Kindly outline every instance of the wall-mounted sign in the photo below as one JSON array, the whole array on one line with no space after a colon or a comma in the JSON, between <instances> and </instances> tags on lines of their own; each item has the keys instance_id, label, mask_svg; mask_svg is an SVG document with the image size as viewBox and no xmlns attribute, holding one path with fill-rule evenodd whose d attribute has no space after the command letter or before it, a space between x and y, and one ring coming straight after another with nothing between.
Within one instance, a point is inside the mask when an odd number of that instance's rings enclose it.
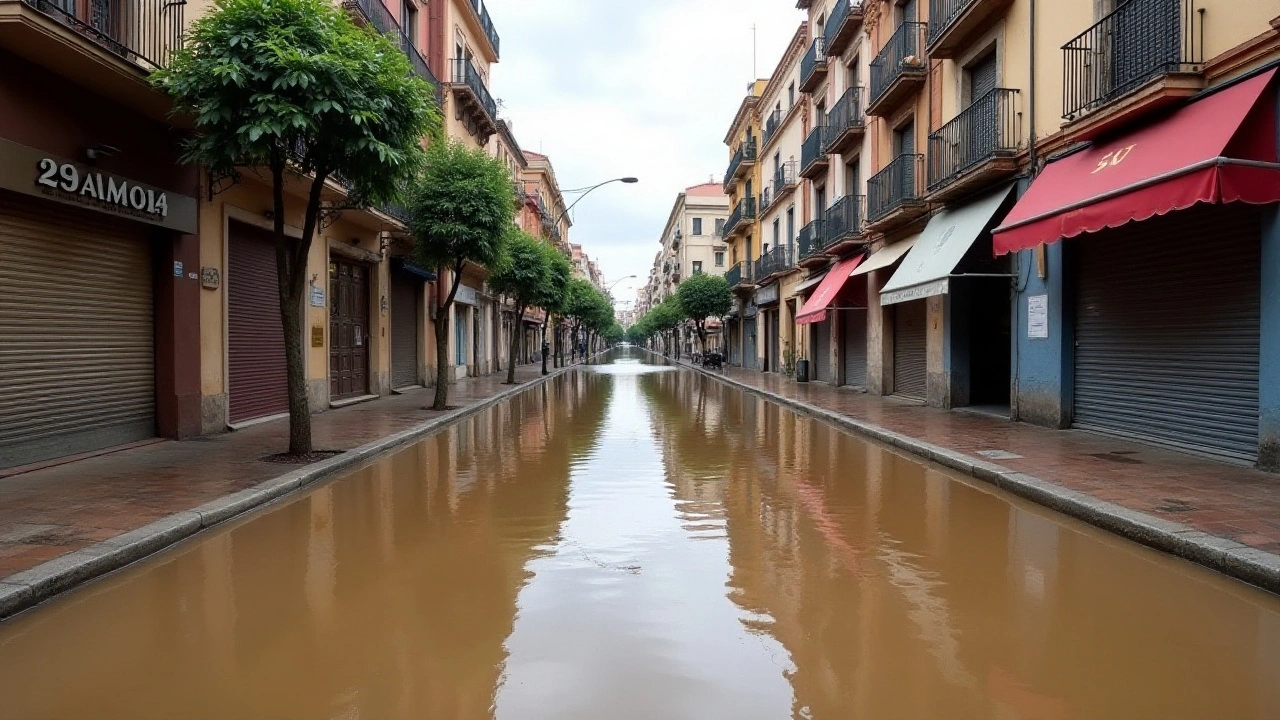
<instances>
[{"instance_id":1,"label":"wall-mounted sign","mask_svg":"<svg viewBox=\"0 0 1280 720\"><path fill-rule=\"evenodd\" d=\"M311 327L311 346L314 348L320 348L324 347L324 331L322 326L316 325Z\"/></svg>"},{"instance_id":2,"label":"wall-mounted sign","mask_svg":"<svg viewBox=\"0 0 1280 720\"><path fill-rule=\"evenodd\" d=\"M475 306L479 306L478 296L478 292L475 288L465 285L459 285L455 297L455 302Z\"/></svg>"},{"instance_id":3,"label":"wall-mounted sign","mask_svg":"<svg viewBox=\"0 0 1280 720\"><path fill-rule=\"evenodd\" d=\"M777 283L774 283L757 290L755 294L755 304L759 306L778 302L779 298L779 288Z\"/></svg>"},{"instance_id":4,"label":"wall-mounted sign","mask_svg":"<svg viewBox=\"0 0 1280 720\"><path fill-rule=\"evenodd\" d=\"M1027 330L1028 338L1037 339L1044 339L1049 337L1048 318L1048 295L1034 295L1028 297L1028 325Z\"/></svg>"},{"instance_id":5,"label":"wall-mounted sign","mask_svg":"<svg viewBox=\"0 0 1280 720\"><path fill-rule=\"evenodd\" d=\"M184 274L184 265L182 261L174 261L174 276L181 278Z\"/></svg>"},{"instance_id":6,"label":"wall-mounted sign","mask_svg":"<svg viewBox=\"0 0 1280 720\"><path fill-rule=\"evenodd\" d=\"M210 267L206 266L201 269L201 279L202 287L206 289L216 289L220 287L220 273L218 269L214 267Z\"/></svg>"},{"instance_id":7,"label":"wall-mounted sign","mask_svg":"<svg viewBox=\"0 0 1280 720\"><path fill-rule=\"evenodd\" d=\"M94 210L190 234L197 233L197 199L177 194L5 140L0 139L0 188Z\"/></svg>"},{"instance_id":8,"label":"wall-mounted sign","mask_svg":"<svg viewBox=\"0 0 1280 720\"><path fill-rule=\"evenodd\" d=\"M326 307L326 297L325 288L322 286L317 286L313 285L310 289L310 303L311 307L322 308Z\"/></svg>"}]
</instances>

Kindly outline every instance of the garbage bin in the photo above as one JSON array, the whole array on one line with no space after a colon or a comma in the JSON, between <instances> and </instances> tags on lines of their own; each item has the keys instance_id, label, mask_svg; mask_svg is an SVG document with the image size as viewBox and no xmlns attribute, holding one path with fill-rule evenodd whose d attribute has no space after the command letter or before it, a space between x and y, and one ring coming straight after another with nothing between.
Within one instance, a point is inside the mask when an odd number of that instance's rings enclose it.
<instances>
[{"instance_id":1,"label":"garbage bin","mask_svg":"<svg viewBox=\"0 0 1280 720\"><path fill-rule=\"evenodd\" d=\"M809 380L809 361L806 359L796 360L795 377L796 381L800 383L807 383Z\"/></svg>"}]
</instances>

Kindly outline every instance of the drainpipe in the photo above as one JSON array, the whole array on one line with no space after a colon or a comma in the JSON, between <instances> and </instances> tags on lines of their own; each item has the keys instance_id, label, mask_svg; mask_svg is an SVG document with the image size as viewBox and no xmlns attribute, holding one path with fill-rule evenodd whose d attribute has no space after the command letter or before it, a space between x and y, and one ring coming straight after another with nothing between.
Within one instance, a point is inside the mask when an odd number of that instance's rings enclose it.
<instances>
[{"instance_id":1,"label":"drainpipe","mask_svg":"<svg viewBox=\"0 0 1280 720\"><path fill-rule=\"evenodd\" d=\"M1029 124L1030 138L1030 147L1029 156L1032 175L1036 175L1038 158L1036 131L1036 38L1037 33L1036 20L1036 12L1037 4L1036 0L1030 0L1030 64L1029 103L1030 120Z\"/></svg>"}]
</instances>

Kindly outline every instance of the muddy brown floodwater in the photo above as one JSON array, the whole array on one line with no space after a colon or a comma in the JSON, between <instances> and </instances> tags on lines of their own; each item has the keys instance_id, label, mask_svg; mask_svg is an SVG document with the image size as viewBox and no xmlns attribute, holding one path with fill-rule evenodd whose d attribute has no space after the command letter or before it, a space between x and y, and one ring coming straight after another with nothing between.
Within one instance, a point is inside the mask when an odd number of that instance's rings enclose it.
<instances>
[{"instance_id":1,"label":"muddy brown floodwater","mask_svg":"<svg viewBox=\"0 0 1280 720\"><path fill-rule=\"evenodd\" d=\"M0 718L187 719L633 719L1242 720L1280 719L1280 598L1122 540L686 371L649 365L622 350L612 363L561 377L340 479L205 535L0 625Z\"/></svg>"}]
</instances>

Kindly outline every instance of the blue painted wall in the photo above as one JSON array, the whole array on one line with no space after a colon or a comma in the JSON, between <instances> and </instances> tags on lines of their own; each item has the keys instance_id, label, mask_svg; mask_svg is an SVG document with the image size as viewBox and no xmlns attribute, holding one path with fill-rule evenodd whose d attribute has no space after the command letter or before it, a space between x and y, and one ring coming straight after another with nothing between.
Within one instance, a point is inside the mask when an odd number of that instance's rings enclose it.
<instances>
[{"instance_id":1,"label":"blue painted wall","mask_svg":"<svg viewBox=\"0 0 1280 720\"><path fill-rule=\"evenodd\" d=\"M1259 467L1280 472L1280 206L1272 205L1264 211L1261 260L1261 296L1262 300L1260 338L1260 398Z\"/></svg>"},{"instance_id":2,"label":"blue painted wall","mask_svg":"<svg viewBox=\"0 0 1280 720\"><path fill-rule=\"evenodd\" d=\"M1014 306L1014 327L1012 410L1014 419L1051 428L1066 428L1071 424L1073 349L1073 329L1064 258L1065 243L1059 242L1045 246L1047 272L1045 279L1039 276L1034 249L1020 252L1016 259L1017 281ZM1028 297L1044 295L1048 298L1048 338L1029 339Z\"/></svg>"}]
</instances>

